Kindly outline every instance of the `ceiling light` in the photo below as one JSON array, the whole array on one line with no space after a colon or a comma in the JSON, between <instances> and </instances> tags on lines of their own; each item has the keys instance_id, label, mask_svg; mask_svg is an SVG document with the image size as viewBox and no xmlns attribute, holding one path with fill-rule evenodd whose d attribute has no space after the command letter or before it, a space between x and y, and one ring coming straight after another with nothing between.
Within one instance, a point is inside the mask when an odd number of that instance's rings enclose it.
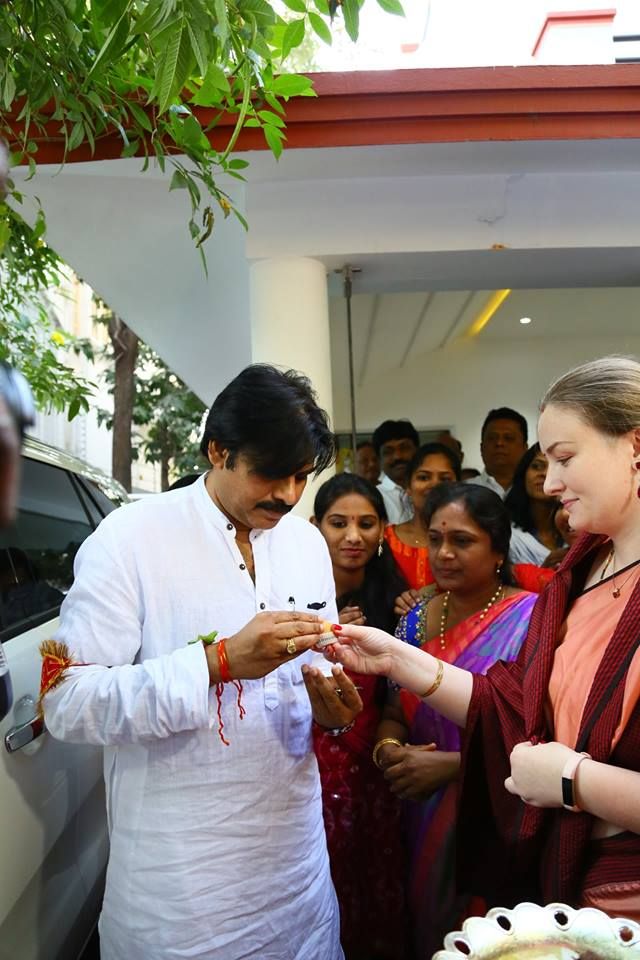
<instances>
[{"instance_id":1,"label":"ceiling light","mask_svg":"<svg viewBox=\"0 0 640 960\"><path fill-rule=\"evenodd\" d=\"M520 324L526 325L531 323L532 321L530 317L523 317L519 319Z\"/></svg>"}]
</instances>

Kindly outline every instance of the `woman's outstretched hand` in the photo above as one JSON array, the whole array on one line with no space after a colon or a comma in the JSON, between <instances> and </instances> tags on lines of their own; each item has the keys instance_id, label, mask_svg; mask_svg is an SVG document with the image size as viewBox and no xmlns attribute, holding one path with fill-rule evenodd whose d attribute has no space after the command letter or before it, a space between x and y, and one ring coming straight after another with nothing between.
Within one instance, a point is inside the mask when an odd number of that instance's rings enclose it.
<instances>
[{"instance_id":1,"label":"woman's outstretched hand","mask_svg":"<svg viewBox=\"0 0 640 960\"><path fill-rule=\"evenodd\" d=\"M342 624L340 631L336 631L336 642L325 649L325 656L334 662L338 661L352 671L365 674L391 675L394 651L402 645L400 641L381 630L373 627L350 624Z\"/></svg>"}]
</instances>

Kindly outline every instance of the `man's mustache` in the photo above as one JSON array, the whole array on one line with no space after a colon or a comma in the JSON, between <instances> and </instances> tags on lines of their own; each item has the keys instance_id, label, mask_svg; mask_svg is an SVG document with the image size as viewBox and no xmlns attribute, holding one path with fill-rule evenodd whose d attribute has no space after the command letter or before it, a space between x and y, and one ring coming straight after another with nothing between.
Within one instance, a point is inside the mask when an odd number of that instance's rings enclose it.
<instances>
[{"instance_id":1,"label":"man's mustache","mask_svg":"<svg viewBox=\"0 0 640 960\"><path fill-rule=\"evenodd\" d=\"M284 501L262 501L256 504L256 508L260 508L273 513L280 513L284 515L290 512L294 506L286 504Z\"/></svg>"},{"instance_id":2,"label":"man's mustache","mask_svg":"<svg viewBox=\"0 0 640 960\"><path fill-rule=\"evenodd\" d=\"M405 466L407 465L409 461L405 459L397 459L392 462L390 469L401 466Z\"/></svg>"}]
</instances>

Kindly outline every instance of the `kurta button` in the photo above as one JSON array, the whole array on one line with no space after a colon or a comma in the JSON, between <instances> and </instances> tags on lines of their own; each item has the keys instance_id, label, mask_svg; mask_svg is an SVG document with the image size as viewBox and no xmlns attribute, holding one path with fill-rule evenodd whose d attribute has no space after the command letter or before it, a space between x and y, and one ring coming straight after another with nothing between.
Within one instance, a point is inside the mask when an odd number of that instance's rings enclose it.
<instances>
[{"instance_id":1,"label":"kurta button","mask_svg":"<svg viewBox=\"0 0 640 960\"><path fill-rule=\"evenodd\" d=\"M239 565L241 570L245 570L246 568L245 564L243 563L242 563Z\"/></svg>"},{"instance_id":2,"label":"kurta button","mask_svg":"<svg viewBox=\"0 0 640 960\"><path fill-rule=\"evenodd\" d=\"M232 529L233 531L233 525L230 523L228 523L227 526L227 530L231 531Z\"/></svg>"},{"instance_id":3,"label":"kurta button","mask_svg":"<svg viewBox=\"0 0 640 960\"><path fill-rule=\"evenodd\" d=\"M266 605L264 602L261 602L260 605L260 609L263 610L265 609Z\"/></svg>"}]
</instances>

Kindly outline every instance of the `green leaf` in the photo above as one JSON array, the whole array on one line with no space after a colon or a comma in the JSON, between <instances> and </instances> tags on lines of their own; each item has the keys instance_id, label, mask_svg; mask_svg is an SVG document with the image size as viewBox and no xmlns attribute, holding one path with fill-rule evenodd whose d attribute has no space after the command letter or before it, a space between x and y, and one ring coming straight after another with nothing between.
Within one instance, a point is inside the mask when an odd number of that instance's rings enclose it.
<instances>
[{"instance_id":1,"label":"green leaf","mask_svg":"<svg viewBox=\"0 0 640 960\"><path fill-rule=\"evenodd\" d=\"M330 16L330 10L328 0L314 0L314 4L321 14L325 16Z\"/></svg>"},{"instance_id":2,"label":"green leaf","mask_svg":"<svg viewBox=\"0 0 640 960\"><path fill-rule=\"evenodd\" d=\"M83 141L85 137L85 129L82 121L77 121L73 127L67 143L67 150L71 151L77 148Z\"/></svg>"},{"instance_id":3,"label":"green leaf","mask_svg":"<svg viewBox=\"0 0 640 960\"><path fill-rule=\"evenodd\" d=\"M359 31L359 12L360 8L358 0L343 0L341 8L343 15L346 31L353 42L357 42Z\"/></svg>"},{"instance_id":4,"label":"green leaf","mask_svg":"<svg viewBox=\"0 0 640 960\"><path fill-rule=\"evenodd\" d=\"M144 109L134 102L128 102L128 108L139 125L149 132L152 132L152 124Z\"/></svg>"},{"instance_id":5,"label":"green leaf","mask_svg":"<svg viewBox=\"0 0 640 960\"><path fill-rule=\"evenodd\" d=\"M4 83L2 101L6 111L10 108L16 93L16 84L12 73L8 70L7 70Z\"/></svg>"},{"instance_id":6,"label":"green leaf","mask_svg":"<svg viewBox=\"0 0 640 960\"><path fill-rule=\"evenodd\" d=\"M241 15L247 20L252 17L255 21L258 27L263 29L272 26L276 23L277 19L271 4L263 0L238 0L238 8Z\"/></svg>"},{"instance_id":7,"label":"green leaf","mask_svg":"<svg viewBox=\"0 0 640 960\"><path fill-rule=\"evenodd\" d=\"M133 139L126 145L122 151L121 156L123 158L127 158L135 156L140 146L140 141L137 139Z\"/></svg>"},{"instance_id":8,"label":"green leaf","mask_svg":"<svg viewBox=\"0 0 640 960\"><path fill-rule=\"evenodd\" d=\"M68 409L68 420L70 421L74 419L78 414L80 412L81 402L79 397L75 397L71 402Z\"/></svg>"},{"instance_id":9,"label":"green leaf","mask_svg":"<svg viewBox=\"0 0 640 960\"><path fill-rule=\"evenodd\" d=\"M169 190L172 191L178 189L187 189L187 181L185 175L181 171L176 169L173 174L171 180Z\"/></svg>"},{"instance_id":10,"label":"green leaf","mask_svg":"<svg viewBox=\"0 0 640 960\"><path fill-rule=\"evenodd\" d=\"M277 160L281 156L283 148L283 135L280 130L272 126L265 126L262 128L267 144Z\"/></svg>"},{"instance_id":11,"label":"green leaf","mask_svg":"<svg viewBox=\"0 0 640 960\"><path fill-rule=\"evenodd\" d=\"M330 28L324 19L319 15L313 12L308 13L310 23L314 31L325 44L332 45L332 36Z\"/></svg>"},{"instance_id":12,"label":"green leaf","mask_svg":"<svg viewBox=\"0 0 640 960\"><path fill-rule=\"evenodd\" d=\"M265 90L264 94L265 100L272 109L281 114L285 115L285 109L283 105L272 92Z\"/></svg>"},{"instance_id":13,"label":"green leaf","mask_svg":"<svg viewBox=\"0 0 640 960\"><path fill-rule=\"evenodd\" d=\"M308 77L299 75L281 74L274 79L272 86L272 92L277 95L286 98L297 96L314 95L312 80Z\"/></svg>"},{"instance_id":14,"label":"green leaf","mask_svg":"<svg viewBox=\"0 0 640 960\"><path fill-rule=\"evenodd\" d=\"M233 170L246 169L249 165L248 161L239 158L232 158L228 163L228 167Z\"/></svg>"},{"instance_id":15,"label":"green leaf","mask_svg":"<svg viewBox=\"0 0 640 960\"><path fill-rule=\"evenodd\" d=\"M191 45L193 51L200 70L201 75L204 77L207 72L209 59L208 51L208 47L205 34L195 29L191 22L187 21L188 28Z\"/></svg>"},{"instance_id":16,"label":"green leaf","mask_svg":"<svg viewBox=\"0 0 640 960\"><path fill-rule=\"evenodd\" d=\"M4 250L9 239L11 230L9 222L4 220L0 220L0 256Z\"/></svg>"},{"instance_id":17,"label":"green leaf","mask_svg":"<svg viewBox=\"0 0 640 960\"><path fill-rule=\"evenodd\" d=\"M182 17L172 24L172 30L163 52L156 77L158 106L160 113L164 112L175 95L180 92L187 78L188 70L188 56L190 52L186 20Z\"/></svg>"},{"instance_id":18,"label":"green leaf","mask_svg":"<svg viewBox=\"0 0 640 960\"><path fill-rule=\"evenodd\" d=\"M258 111L258 115L262 121L266 124L280 128L285 127L285 123L281 117L275 113L266 110Z\"/></svg>"},{"instance_id":19,"label":"green leaf","mask_svg":"<svg viewBox=\"0 0 640 960\"><path fill-rule=\"evenodd\" d=\"M377 0L378 4L385 12L400 16L405 16L404 10L400 1L401 0Z\"/></svg>"},{"instance_id":20,"label":"green leaf","mask_svg":"<svg viewBox=\"0 0 640 960\"><path fill-rule=\"evenodd\" d=\"M229 34L229 24L226 4L225 0L215 0L215 11L217 22L217 33L224 48L227 42Z\"/></svg>"},{"instance_id":21,"label":"green leaf","mask_svg":"<svg viewBox=\"0 0 640 960\"><path fill-rule=\"evenodd\" d=\"M283 0L284 5L294 12L305 14L307 10L304 0Z\"/></svg>"},{"instance_id":22,"label":"green leaf","mask_svg":"<svg viewBox=\"0 0 640 960\"><path fill-rule=\"evenodd\" d=\"M282 59L286 59L292 49L298 47L304 38L305 32L305 20L302 18L294 20L287 25L284 33L282 45Z\"/></svg>"},{"instance_id":23,"label":"green leaf","mask_svg":"<svg viewBox=\"0 0 640 960\"><path fill-rule=\"evenodd\" d=\"M125 10L116 22L109 33L102 47L94 61L87 75L87 80L94 74L103 60L114 59L124 45L129 33L129 24L126 15L127 11Z\"/></svg>"},{"instance_id":24,"label":"green leaf","mask_svg":"<svg viewBox=\"0 0 640 960\"><path fill-rule=\"evenodd\" d=\"M193 102L198 105L208 106L212 104L216 104L220 102L220 93L228 93L230 89L229 81L222 68L217 63L211 63L207 69L202 85L193 99Z\"/></svg>"}]
</instances>

